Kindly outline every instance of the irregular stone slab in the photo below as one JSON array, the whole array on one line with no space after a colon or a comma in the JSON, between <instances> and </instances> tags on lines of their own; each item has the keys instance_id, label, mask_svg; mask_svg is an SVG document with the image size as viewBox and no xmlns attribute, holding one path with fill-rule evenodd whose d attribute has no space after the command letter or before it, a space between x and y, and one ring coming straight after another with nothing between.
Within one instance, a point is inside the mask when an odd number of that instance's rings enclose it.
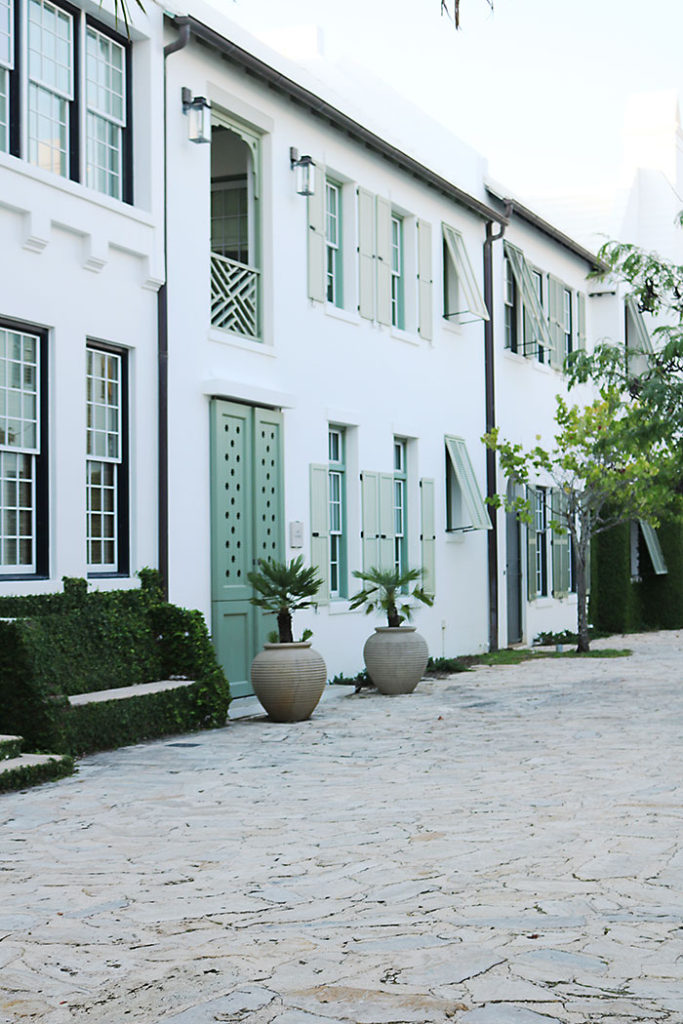
<instances>
[{"instance_id":1,"label":"irregular stone slab","mask_svg":"<svg viewBox=\"0 0 683 1024\"><path fill-rule=\"evenodd\" d=\"M459 1024L566 1024L566 1015L562 1018L516 1006L512 1004L490 1004L490 1005L464 1013L458 1017Z\"/></svg>"}]
</instances>

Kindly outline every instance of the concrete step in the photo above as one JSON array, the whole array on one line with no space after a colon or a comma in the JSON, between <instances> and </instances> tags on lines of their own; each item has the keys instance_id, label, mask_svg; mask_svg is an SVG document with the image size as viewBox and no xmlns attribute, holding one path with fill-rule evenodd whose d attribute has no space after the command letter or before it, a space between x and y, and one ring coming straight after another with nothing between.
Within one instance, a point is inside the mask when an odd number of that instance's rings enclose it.
<instances>
[{"instance_id":1,"label":"concrete step","mask_svg":"<svg viewBox=\"0 0 683 1024\"><path fill-rule=\"evenodd\" d=\"M0 760L0 792L22 789L69 775L73 773L74 765L73 758L68 755L50 754L21 754L21 755Z\"/></svg>"},{"instance_id":2,"label":"concrete step","mask_svg":"<svg viewBox=\"0 0 683 1024\"><path fill-rule=\"evenodd\" d=\"M19 736L0 734L0 762L12 758L20 757L23 744L23 738Z\"/></svg>"}]
</instances>

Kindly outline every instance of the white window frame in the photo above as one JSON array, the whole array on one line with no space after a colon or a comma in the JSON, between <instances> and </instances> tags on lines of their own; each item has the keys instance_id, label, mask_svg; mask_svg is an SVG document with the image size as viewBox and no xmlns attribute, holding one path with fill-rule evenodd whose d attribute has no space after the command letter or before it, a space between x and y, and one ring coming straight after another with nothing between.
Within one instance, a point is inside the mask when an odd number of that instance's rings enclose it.
<instances>
[{"instance_id":1,"label":"white window frame","mask_svg":"<svg viewBox=\"0 0 683 1024\"><path fill-rule=\"evenodd\" d=\"M329 461L328 478L329 536L329 597L338 599L346 596L346 511L345 494L346 476L345 453L345 429L340 426L330 425L328 432L328 457Z\"/></svg>"},{"instance_id":2,"label":"white window frame","mask_svg":"<svg viewBox=\"0 0 683 1024\"><path fill-rule=\"evenodd\" d=\"M407 443L405 438L395 437L393 442L394 462L393 506L394 526L394 568L399 574L407 569L407 507L406 503L407 491L407 470L406 465Z\"/></svg>"},{"instance_id":3,"label":"white window frame","mask_svg":"<svg viewBox=\"0 0 683 1024\"><path fill-rule=\"evenodd\" d=\"M122 415L123 399L123 358L121 354L89 345L86 349L86 411L86 541L87 547L86 562L89 573L117 573L120 567L120 521L118 471L123 459ZM106 389L109 384L116 385L116 402L106 396L97 402L93 394L100 383ZM114 376L91 372L96 359L101 360L105 367L115 368ZM103 557L106 547L111 550L111 558ZM103 507L106 495L110 498L109 507ZM99 544L100 558L93 557ZM105 523L110 523L111 532L106 532ZM95 507L95 497L99 497L99 508ZM105 421L103 430L101 423L102 416ZM99 530L94 528L99 521ZM95 480L99 472L100 480Z\"/></svg>"},{"instance_id":4,"label":"white window frame","mask_svg":"<svg viewBox=\"0 0 683 1024\"><path fill-rule=\"evenodd\" d=\"M404 218L392 211L391 216L391 238L390 242L391 252L391 326L400 330L405 330L405 255Z\"/></svg>"},{"instance_id":5,"label":"white window frame","mask_svg":"<svg viewBox=\"0 0 683 1024\"><path fill-rule=\"evenodd\" d=\"M123 134L126 124L127 95L126 90L126 52L124 47L110 36L94 26L87 23L85 33L85 62L86 122L85 139L86 161L86 181L89 187L117 199L121 199L123 190ZM121 57L121 69L115 68L111 60L103 61L100 55L91 58L90 45L92 39L98 44L103 41L111 53L118 52ZM122 113L118 115L97 102L97 92L102 90L118 99ZM103 166L95 161L94 154L102 145L115 154L115 168ZM105 85L90 78L90 69L94 61L101 76L103 67L109 80ZM114 182L115 188L100 188L93 179L104 172L109 180ZM95 131L97 126L103 126L110 135L108 142L98 138ZM112 78L120 72L121 86L120 93L112 87ZM112 139L116 139L116 144L112 145Z\"/></svg>"},{"instance_id":6,"label":"white window frame","mask_svg":"<svg viewBox=\"0 0 683 1024\"><path fill-rule=\"evenodd\" d=\"M326 299L328 303L339 308L343 308L343 286L342 269L343 251L342 186L326 177L325 182L325 289Z\"/></svg>"}]
</instances>

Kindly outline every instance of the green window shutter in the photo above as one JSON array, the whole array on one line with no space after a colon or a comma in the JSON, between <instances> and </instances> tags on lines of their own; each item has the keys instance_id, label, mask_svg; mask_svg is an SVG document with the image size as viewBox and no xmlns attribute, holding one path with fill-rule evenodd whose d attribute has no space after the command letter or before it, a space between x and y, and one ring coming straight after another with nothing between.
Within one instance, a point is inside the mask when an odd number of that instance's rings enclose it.
<instances>
[{"instance_id":1,"label":"green window shutter","mask_svg":"<svg viewBox=\"0 0 683 1024\"><path fill-rule=\"evenodd\" d=\"M586 350L586 295L582 292L577 292L577 348L581 350Z\"/></svg>"},{"instance_id":2,"label":"green window shutter","mask_svg":"<svg viewBox=\"0 0 683 1024\"><path fill-rule=\"evenodd\" d=\"M551 343L550 350L550 362L553 367L560 369L564 366L565 353L564 316L564 283L552 275L548 275L548 313Z\"/></svg>"},{"instance_id":3,"label":"green window shutter","mask_svg":"<svg viewBox=\"0 0 683 1024\"><path fill-rule=\"evenodd\" d=\"M376 268L377 276L377 322L387 325L391 325L391 274L392 261L391 238L391 220L392 212L391 205L384 197L376 196L376 242L377 264Z\"/></svg>"},{"instance_id":4,"label":"green window shutter","mask_svg":"<svg viewBox=\"0 0 683 1024\"><path fill-rule=\"evenodd\" d=\"M527 524L526 532L527 538L527 587L528 599L532 600L537 597L536 578L536 556L537 550L535 522L536 489L531 487L527 487L527 497L532 517L532 521Z\"/></svg>"},{"instance_id":5,"label":"green window shutter","mask_svg":"<svg viewBox=\"0 0 683 1024\"><path fill-rule=\"evenodd\" d=\"M432 253L432 234L431 223L419 219L417 223L418 241L418 311L419 317L418 330L422 338L430 341L433 336L433 304Z\"/></svg>"},{"instance_id":6,"label":"green window shutter","mask_svg":"<svg viewBox=\"0 0 683 1024\"><path fill-rule=\"evenodd\" d=\"M522 252L515 246L504 240L504 252L508 260L524 307L525 317L530 323L529 330L533 332L546 350L552 351L551 333L533 283L533 279L527 262ZM526 352L526 337L524 340Z\"/></svg>"},{"instance_id":7,"label":"green window shutter","mask_svg":"<svg viewBox=\"0 0 683 1024\"><path fill-rule=\"evenodd\" d=\"M562 534L552 531L552 595L557 598L562 598L567 596L569 589L569 537L568 533ZM553 488L551 492L551 520L564 525L566 521L566 497L560 489Z\"/></svg>"},{"instance_id":8,"label":"green window shutter","mask_svg":"<svg viewBox=\"0 0 683 1024\"><path fill-rule=\"evenodd\" d=\"M422 587L428 593L435 595L435 567L436 563L435 552L436 545L435 522L435 485L433 479L424 478L419 481L420 493L421 519L421 539Z\"/></svg>"},{"instance_id":9,"label":"green window shutter","mask_svg":"<svg viewBox=\"0 0 683 1024\"><path fill-rule=\"evenodd\" d=\"M375 265L376 261L375 244L375 208L374 195L359 187L358 192L359 245L359 303L358 308L360 316L367 319L373 320L375 316Z\"/></svg>"},{"instance_id":10,"label":"green window shutter","mask_svg":"<svg viewBox=\"0 0 683 1024\"><path fill-rule=\"evenodd\" d=\"M460 308L457 312L460 318L466 314L471 314L471 318L489 321L489 314L475 276L461 233L445 224L442 227L448 253L454 269L457 275L460 297ZM459 322L469 322L461 318Z\"/></svg>"},{"instance_id":11,"label":"green window shutter","mask_svg":"<svg viewBox=\"0 0 683 1024\"><path fill-rule=\"evenodd\" d=\"M322 465L310 464L311 536L311 565L316 566L323 581L318 596L318 603L323 604L329 603L329 508L328 485L328 465Z\"/></svg>"},{"instance_id":12,"label":"green window shutter","mask_svg":"<svg viewBox=\"0 0 683 1024\"><path fill-rule=\"evenodd\" d=\"M325 302L326 239L325 214L325 168L317 164L318 186L313 195L308 196L307 202L308 220L308 297L316 301Z\"/></svg>"},{"instance_id":13,"label":"green window shutter","mask_svg":"<svg viewBox=\"0 0 683 1024\"><path fill-rule=\"evenodd\" d=\"M632 295L627 297L625 303L626 325L626 345L628 372L633 375L638 376L647 371L650 364L649 356L653 353L653 348L649 333L643 317L638 308L636 297Z\"/></svg>"},{"instance_id":14,"label":"green window shutter","mask_svg":"<svg viewBox=\"0 0 683 1024\"><path fill-rule=\"evenodd\" d=\"M639 520L640 527L651 561L655 574L660 575L668 574L668 570L656 532L650 524L642 520Z\"/></svg>"},{"instance_id":15,"label":"green window shutter","mask_svg":"<svg viewBox=\"0 0 683 1024\"><path fill-rule=\"evenodd\" d=\"M363 571L367 571L371 568L380 566L379 543L379 473L364 470L361 474L362 533L362 559Z\"/></svg>"},{"instance_id":16,"label":"green window shutter","mask_svg":"<svg viewBox=\"0 0 683 1024\"><path fill-rule=\"evenodd\" d=\"M394 474L383 473L379 475L379 565L381 569L389 570L394 568L394 539L395 535L394 522L394 506L393 502L394 490Z\"/></svg>"},{"instance_id":17,"label":"green window shutter","mask_svg":"<svg viewBox=\"0 0 683 1024\"><path fill-rule=\"evenodd\" d=\"M491 521L475 476L465 441L460 437L446 436L445 441L447 453L459 485L469 522L463 524L464 528L491 530Z\"/></svg>"}]
</instances>

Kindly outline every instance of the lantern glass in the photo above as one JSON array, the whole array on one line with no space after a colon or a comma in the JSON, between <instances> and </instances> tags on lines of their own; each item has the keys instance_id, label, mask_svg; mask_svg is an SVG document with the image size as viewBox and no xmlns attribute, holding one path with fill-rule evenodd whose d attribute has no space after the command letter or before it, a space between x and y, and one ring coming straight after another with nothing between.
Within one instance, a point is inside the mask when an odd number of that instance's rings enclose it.
<instances>
[{"instance_id":1,"label":"lantern glass","mask_svg":"<svg viewBox=\"0 0 683 1024\"><path fill-rule=\"evenodd\" d=\"M188 110L188 136L190 141L197 143L209 143L211 140L211 107L203 97L197 97L190 106Z\"/></svg>"},{"instance_id":2,"label":"lantern glass","mask_svg":"<svg viewBox=\"0 0 683 1024\"><path fill-rule=\"evenodd\" d=\"M315 165L310 157L303 156L296 167L297 179L297 193L304 196L311 196L315 194Z\"/></svg>"}]
</instances>

